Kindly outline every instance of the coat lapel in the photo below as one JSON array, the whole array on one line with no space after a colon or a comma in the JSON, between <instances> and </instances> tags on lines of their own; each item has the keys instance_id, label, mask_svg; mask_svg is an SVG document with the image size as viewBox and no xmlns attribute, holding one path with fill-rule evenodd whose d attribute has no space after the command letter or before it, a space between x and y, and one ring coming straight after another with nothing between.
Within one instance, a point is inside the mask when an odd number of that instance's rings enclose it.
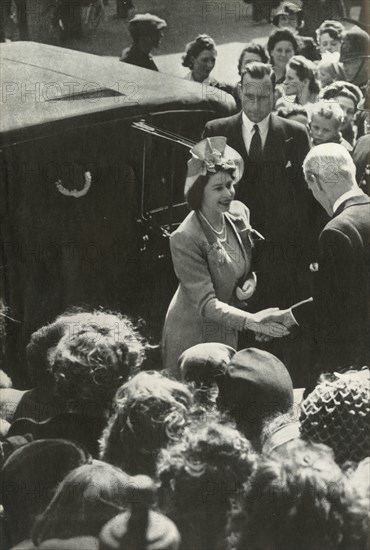
<instances>
[{"instance_id":1,"label":"coat lapel","mask_svg":"<svg viewBox=\"0 0 370 550\"><path fill-rule=\"evenodd\" d=\"M284 157L285 134L277 116L272 113L270 117L270 122L265 144L263 151L263 161L271 162L272 159L280 159Z\"/></svg>"}]
</instances>

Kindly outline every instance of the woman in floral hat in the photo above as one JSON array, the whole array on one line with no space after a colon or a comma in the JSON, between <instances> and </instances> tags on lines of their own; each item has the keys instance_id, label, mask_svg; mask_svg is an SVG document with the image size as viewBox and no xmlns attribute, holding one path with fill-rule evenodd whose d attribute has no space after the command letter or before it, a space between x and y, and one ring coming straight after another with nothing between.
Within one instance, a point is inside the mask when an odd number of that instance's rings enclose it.
<instances>
[{"instance_id":1,"label":"woman in floral hat","mask_svg":"<svg viewBox=\"0 0 370 550\"><path fill-rule=\"evenodd\" d=\"M243 203L233 200L235 192L234 186L242 177L244 166L241 155L227 145L225 137L212 137L203 140L192 148L188 168L184 193L188 204L192 211L172 235L170 242L172 258L179 285L167 311L162 340L164 367L173 375L179 377L177 362L182 352L196 344L204 342L218 342L237 348L238 332L248 330L262 334L287 335L287 330L282 325L268 321L272 308L256 314L246 313L247 301L255 291L257 279L251 268L253 243L253 238L264 239L250 225L249 210Z\"/></svg>"}]
</instances>

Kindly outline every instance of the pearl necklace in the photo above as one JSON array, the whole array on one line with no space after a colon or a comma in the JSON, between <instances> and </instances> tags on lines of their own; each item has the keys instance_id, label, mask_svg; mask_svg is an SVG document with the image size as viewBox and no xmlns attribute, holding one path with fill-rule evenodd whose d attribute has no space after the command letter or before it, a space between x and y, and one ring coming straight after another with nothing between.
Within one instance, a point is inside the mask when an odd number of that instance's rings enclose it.
<instances>
[{"instance_id":1,"label":"pearl necklace","mask_svg":"<svg viewBox=\"0 0 370 550\"><path fill-rule=\"evenodd\" d=\"M200 210L199 209L199 213L203 219L214 233L219 236L219 240L222 242L226 242L226 228L225 219L223 215L222 216L222 227L220 231L216 230ZM221 238L222 234L224 236Z\"/></svg>"}]
</instances>

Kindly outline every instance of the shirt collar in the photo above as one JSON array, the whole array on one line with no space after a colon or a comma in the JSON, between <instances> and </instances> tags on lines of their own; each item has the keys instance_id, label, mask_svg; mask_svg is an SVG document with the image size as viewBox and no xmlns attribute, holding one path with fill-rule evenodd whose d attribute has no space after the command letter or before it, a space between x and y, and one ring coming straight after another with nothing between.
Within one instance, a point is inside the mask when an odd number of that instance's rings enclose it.
<instances>
[{"instance_id":1,"label":"shirt collar","mask_svg":"<svg viewBox=\"0 0 370 550\"><path fill-rule=\"evenodd\" d=\"M349 199L353 197L362 195L362 191L358 188L354 188L346 192L339 197L335 202L333 206L333 214L338 210L339 206L340 206Z\"/></svg>"},{"instance_id":2,"label":"shirt collar","mask_svg":"<svg viewBox=\"0 0 370 550\"><path fill-rule=\"evenodd\" d=\"M268 114L265 118L261 120L258 124L259 129L261 134L267 131L269 125L270 119L270 114ZM242 118L243 126L245 126L248 132L252 132L253 128L256 123L252 122L245 114L246 113L242 112Z\"/></svg>"}]
</instances>

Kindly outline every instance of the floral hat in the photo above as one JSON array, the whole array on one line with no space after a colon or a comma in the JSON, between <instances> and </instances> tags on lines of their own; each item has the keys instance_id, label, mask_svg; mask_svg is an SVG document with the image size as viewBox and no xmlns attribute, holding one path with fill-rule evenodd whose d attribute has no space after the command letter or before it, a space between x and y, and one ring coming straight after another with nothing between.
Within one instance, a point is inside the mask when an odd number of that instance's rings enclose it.
<instances>
[{"instance_id":1,"label":"floral hat","mask_svg":"<svg viewBox=\"0 0 370 550\"><path fill-rule=\"evenodd\" d=\"M234 171L234 181L236 182L241 179L244 169L244 163L242 158L238 152L226 144L227 138L220 136L215 136L203 140L196 144L190 151L192 156L188 163L188 168L184 191L185 196L199 176L216 173L216 166L220 167L226 171L230 170Z\"/></svg>"}]
</instances>

